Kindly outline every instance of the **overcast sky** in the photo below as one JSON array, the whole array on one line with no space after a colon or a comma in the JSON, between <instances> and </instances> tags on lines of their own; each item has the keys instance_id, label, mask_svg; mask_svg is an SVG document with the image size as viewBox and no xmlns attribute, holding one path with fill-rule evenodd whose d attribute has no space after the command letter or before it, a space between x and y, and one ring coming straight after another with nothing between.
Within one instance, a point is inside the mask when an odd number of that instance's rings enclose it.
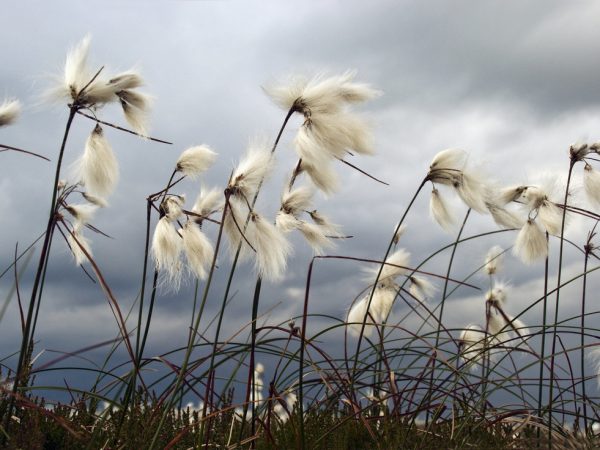
<instances>
[{"instance_id":1,"label":"overcast sky","mask_svg":"<svg viewBox=\"0 0 600 450\"><path fill-rule=\"evenodd\" d=\"M0 142L36 151L54 160L50 163L13 153L0 153L0 270L10 263L17 241L22 249L42 232L47 217L54 166L67 114L66 106L44 104L39 98L62 68L67 50L89 33L92 39L90 63L110 71L138 68L146 80L144 91L154 96L151 135L174 142L172 146L145 141L107 128L106 133L119 158L121 180L108 208L99 212L94 224L113 238L93 237L94 256L125 310L131 305L139 289L143 254L146 196L163 188L182 149L205 142L219 153L218 161L201 182L222 188L250 138L258 134L274 139L285 114L270 101L261 88L293 74L340 73L348 69L357 70L357 79L383 91L383 96L359 108L373 124L377 156L353 159L363 169L390 183L383 187L346 167L338 167L343 187L335 196L318 198L316 205L355 238L340 242L334 254L381 259L394 226L425 173L434 154L447 147L460 147L470 152L470 160L501 184L529 182L544 171L561 178L567 171L569 145L577 140L600 141L600 52L599 3L588 1L311 1L102 1L7 1L2 7L0 97L18 97L25 107L18 124L0 130ZM112 337L118 332L102 292L72 262L67 248L56 235L41 311L37 349L50 348L68 351ZM319 261L311 298L311 311L341 317L364 285L359 263ZM261 311L271 311L271 322L284 321L300 313L310 251L300 239L294 238L295 252L288 275L281 283L265 286ZM157 354L184 343L190 318L191 281L176 295L166 294L159 297L147 354ZM428 218L428 192L425 188L408 219L409 230L402 241L416 263L453 239ZM528 268L510 256L502 277L513 285L514 302L508 307L514 315L541 295L542 263ZM274 214L283 181L296 159L290 144L300 122L292 120L277 152L278 167L261 197L260 209ZM248 265L243 265L234 286L235 295L226 323L226 336L248 322L254 278ZM454 278L464 277L478 266L491 244L512 245L515 232L473 241L459 248ZM461 289L449 300L448 327L483 321L484 306L479 294ZM0 357L19 348L18 314L14 297L0 326ZM65 168L79 155L94 124L78 116L67 146ZM223 257L208 306L208 315L216 313L230 262ZM465 230L466 235L497 229L490 218L473 214ZM593 223L573 219L571 235L579 244ZM21 279L23 298L27 301L38 253ZM181 183L179 191L192 201L200 188L200 181ZM108 107L101 111L102 119L125 124L117 108ZM580 270L581 258L569 249L565 254L571 271ZM442 253L427 268L443 272L449 253ZM7 275L0 280L0 298L4 299L14 280ZM578 296L564 298L565 314L576 309ZM479 275L472 280L485 290L488 281ZM394 313L400 318L407 308L396 304ZM539 308L525 316L535 322ZM459 216L467 209L456 201ZM580 186L581 166L574 177Z\"/></svg>"}]
</instances>

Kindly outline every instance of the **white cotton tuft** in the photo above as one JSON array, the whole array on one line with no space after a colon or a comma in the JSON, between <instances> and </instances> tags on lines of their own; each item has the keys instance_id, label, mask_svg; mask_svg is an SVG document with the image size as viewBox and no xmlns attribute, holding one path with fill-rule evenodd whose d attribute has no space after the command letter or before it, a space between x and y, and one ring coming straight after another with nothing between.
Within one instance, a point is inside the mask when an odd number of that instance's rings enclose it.
<instances>
[{"instance_id":1,"label":"white cotton tuft","mask_svg":"<svg viewBox=\"0 0 600 450\"><path fill-rule=\"evenodd\" d=\"M214 250L210 241L197 225L193 221L189 221L184 224L181 232L183 243L183 247L188 263L188 267L199 279L206 279L208 269L212 262L214 254Z\"/></svg>"},{"instance_id":2,"label":"white cotton tuft","mask_svg":"<svg viewBox=\"0 0 600 450\"><path fill-rule=\"evenodd\" d=\"M295 217L294 215L287 213L283 211L279 211L276 216L275 223L278 228L284 232L289 232L300 227L300 220Z\"/></svg>"},{"instance_id":3,"label":"white cotton tuft","mask_svg":"<svg viewBox=\"0 0 600 450\"><path fill-rule=\"evenodd\" d=\"M339 179L330 161L325 161L315 164L307 160L302 160L301 168L308 176L314 185L326 195L331 195L339 189Z\"/></svg>"},{"instance_id":4,"label":"white cotton tuft","mask_svg":"<svg viewBox=\"0 0 600 450\"><path fill-rule=\"evenodd\" d=\"M71 204L66 206L66 210L73 216L78 223L84 225L89 223L92 219L98 207L96 205L86 204Z\"/></svg>"},{"instance_id":5,"label":"white cotton tuft","mask_svg":"<svg viewBox=\"0 0 600 450\"><path fill-rule=\"evenodd\" d=\"M549 234L556 235L560 234L561 229L562 221L562 210L559 208L552 202L548 200L544 200L541 204L538 209L538 214L537 218L542 226L547 230Z\"/></svg>"},{"instance_id":6,"label":"white cotton tuft","mask_svg":"<svg viewBox=\"0 0 600 450\"><path fill-rule=\"evenodd\" d=\"M430 171L434 170L443 169L451 169L462 170L466 162L467 155L465 151L461 149L455 148L450 148L441 151L435 155L430 165Z\"/></svg>"},{"instance_id":7,"label":"white cotton tuft","mask_svg":"<svg viewBox=\"0 0 600 450\"><path fill-rule=\"evenodd\" d=\"M152 251L156 269L164 273L168 282L172 285L176 291L179 287L181 276L181 268L180 255L183 247L182 240L176 229L165 215L158 222L154 232L152 244Z\"/></svg>"},{"instance_id":8,"label":"white cotton tuft","mask_svg":"<svg viewBox=\"0 0 600 450\"><path fill-rule=\"evenodd\" d=\"M456 221L454 216L447 207L437 188L433 188L430 199L430 214L433 219L445 230L449 232L451 231Z\"/></svg>"},{"instance_id":9,"label":"white cotton tuft","mask_svg":"<svg viewBox=\"0 0 600 450\"><path fill-rule=\"evenodd\" d=\"M341 226L332 222L328 217L315 210L312 211L308 211L309 214L314 223L320 226L323 231L329 236L333 236L337 237L341 235Z\"/></svg>"},{"instance_id":10,"label":"white cotton tuft","mask_svg":"<svg viewBox=\"0 0 600 450\"><path fill-rule=\"evenodd\" d=\"M464 364L470 367L481 360L485 343L485 331L481 329L478 325L471 324L461 331L458 341L460 350L460 354Z\"/></svg>"},{"instance_id":11,"label":"white cotton tuft","mask_svg":"<svg viewBox=\"0 0 600 450\"><path fill-rule=\"evenodd\" d=\"M71 232L68 233L67 237L67 241L72 253L76 263L79 266L88 260L88 256L93 257L92 253L89 240L83 236L82 231L80 225L76 224Z\"/></svg>"},{"instance_id":12,"label":"white cotton tuft","mask_svg":"<svg viewBox=\"0 0 600 450\"><path fill-rule=\"evenodd\" d=\"M144 85L144 81L140 74L134 70L131 70L118 74L112 77L108 82L108 83L113 89L116 92L124 90L134 89L140 87Z\"/></svg>"},{"instance_id":13,"label":"white cotton tuft","mask_svg":"<svg viewBox=\"0 0 600 450\"><path fill-rule=\"evenodd\" d=\"M65 64L64 73L64 83L67 90L74 99L80 91L90 80L92 75L91 75L87 66L87 61L91 39L91 35L87 35L74 47L68 52Z\"/></svg>"},{"instance_id":14,"label":"white cotton tuft","mask_svg":"<svg viewBox=\"0 0 600 450\"><path fill-rule=\"evenodd\" d=\"M381 323L387 320L391 310L392 306L397 294L397 290L388 286L379 287L379 285L375 290L371 302L371 310L374 318L377 323Z\"/></svg>"},{"instance_id":15,"label":"white cotton tuft","mask_svg":"<svg viewBox=\"0 0 600 450\"><path fill-rule=\"evenodd\" d=\"M161 208L164 212L166 218L169 222L173 222L177 220L182 214L182 210L185 200L185 196L181 195L169 195L161 204Z\"/></svg>"},{"instance_id":16,"label":"white cotton tuft","mask_svg":"<svg viewBox=\"0 0 600 450\"><path fill-rule=\"evenodd\" d=\"M378 97L381 93L367 84L354 82L356 71L347 71L340 75L326 77L320 74L310 79L304 77L296 76L281 84L267 87L265 91L277 105L287 110L293 107L299 112L305 114L309 112L319 112L332 113L337 111L346 104L359 103Z\"/></svg>"},{"instance_id":17,"label":"white cotton tuft","mask_svg":"<svg viewBox=\"0 0 600 450\"><path fill-rule=\"evenodd\" d=\"M511 211L490 202L487 202L486 205L490 214L497 225L506 229L520 228L524 225L524 220Z\"/></svg>"},{"instance_id":18,"label":"white cotton tuft","mask_svg":"<svg viewBox=\"0 0 600 450\"><path fill-rule=\"evenodd\" d=\"M506 205L509 203L519 200L527 189L527 186L521 185L515 185L517 186L512 186L502 189L498 195L496 201L502 206Z\"/></svg>"},{"instance_id":19,"label":"white cotton tuft","mask_svg":"<svg viewBox=\"0 0 600 450\"><path fill-rule=\"evenodd\" d=\"M91 194L86 192L82 192L82 196L89 202L98 207L103 208L104 208L108 206L108 202L104 199L101 197L95 196Z\"/></svg>"},{"instance_id":20,"label":"white cotton tuft","mask_svg":"<svg viewBox=\"0 0 600 450\"><path fill-rule=\"evenodd\" d=\"M507 293L508 287L501 284L496 284L492 289L488 290L485 297L486 301L494 304L497 306L502 306L505 304L507 297Z\"/></svg>"},{"instance_id":21,"label":"white cotton tuft","mask_svg":"<svg viewBox=\"0 0 600 450\"><path fill-rule=\"evenodd\" d=\"M209 190L202 188L197 198L191 211L204 217L208 216L212 213L219 210L223 207L223 192L215 188Z\"/></svg>"},{"instance_id":22,"label":"white cotton tuft","mask_svg":"<svg viewBox=\"0 0 600 450\"><path fill-rule=\"evenodd\" d=\"M364 328L364 336L369 337L372 333L372 326L374 323L372 317L373 313L371 304L371 315L368 315L365 322L365 316L370 295L369 293L356 302L354 304L350 309L347 316L347 321L351 334L358 336L364 322L368 325Z\"/></svg>"},{"instance_id":23,"label":"white cotton tuft","mask_svg":"<svg viewBox=\"0 0 600 450\"><path fill-rule=\"evenodd\" d=\"M308 223L303 221L299 221L298 226L298 230L301 232L308 243L312 248L315 255L319 255L323 254L323 250L334 246L333 242L328 238L325 231L319 225Z\"/></svg>"},{"instance_id":24,"label":"white cotton tuft","mask_svg":"<svg viewBox=\"0 0 600 450\"><path fill-rule=\"evenodd\" d=\"M548 254L548 245L545 233L534 220L529 219L521 229L517 237L513 250L513 254L521 259L525 264L531 264L537 261L537 260L546 258Z\"/></svg>"},{"instance_id":25,"label":"white cotton tuft","mask_svg":"<svg viewBox=\"0 0 600 450\"><path fill-rule=\"evenodd\" d=\"M409 289L410 294L416 299L421 302L423 302L432 297L436 290L435 286L430 282L426 278L417 276L411 276L410 279L411 283Z\"/></svg>"},{"instance_id":26,"label":"white cotton tuft","mask_svg":"<svg viewBox=\"0 0 600 450\"><path fill-rule=\"evenodd\" d=\"M309 186L301 186L293 189L286 188L282 194L281 203L281 210L294 215L308 210L312 207L312 200L314 192Z\"/></svg>"},{"instance_id":27,"label":"white cotton tuft","mask_svg":"<svg viewBox=\"0 0 600 450\"><path fill-rule=\"evenodd\" d=\"M481 175L473 171L463 170L462 175L459 179L458 186L453 185L461 198L467 206L478 212L483 213L487 212L486 199L487 201L487 187Z\"/></svg>"},{"instance_id":28,"label":"white cotton tuft","mask_svg":"<svg viewBox=\"0 0 600 450\"><path fill-rule=\"evenodd\" d=\"M490 334L495 335L493 339L501 345L506 346L516 347L520 340L528 336L530 332L521 320L515 319L506 313L506 319L501 313L497 313L490 316L488 324ZM516 337L521 338L517 342Z\"/></svg>"},{"instance_id":29,"label":"white cotton tuft","mask_svg":"<svg viewBox=\"0 0 600 450\"><path fill-rule=\"evenodd\" d=\"M255 267L258 273L262 278L273 281L280 279L283 275L287 266L287 259L291 251L291 247L289 243L282 233L272 224L256 213L252 213L251 220L253 224L253 231L250 242L254 247L256 251Z\"/></svg>"},{"instance_id":30,"label":"white cotton tuft","mask_svg":"<svg viewBox=\"0 0 600 450\"><path fill-rule=\"evenodd\" d=\"M595 206L600 206L600 172L596 170L590 165L586 163L584 170L584 176L583 180L584 184L584 188L588 198Z\"/></svg>"},{"instance_id":31,"label":"white cotton tuft","mask_svg":"<svg viewBox=\"0 0 600 450\"><path fill-rule=\"evenodd\" d=\"M148 95L133 91L125 90L117 93L126 120L133 130L142 136L146 136L148 132L148 125L149 111L152 99Z\"/></svg>"},{"instance_id":32,"label":"white cotton tuft","mask_svg":"<svg viewBox=\"0 0 600 450\"><path fill-rule=\"evenodd\" d=\"M486 255L485 259L484 268L484 272L489 275L493 275L500 271L502 267L504 251L500 246L496 245L489 249Z\"/></svg>"},{"instance_id":33,"label":"white cotton tuft","mask_svg":"<svg viewBox=\"0 0 600 450\"><path fill-rule=\"evenodd\" d=\"M266 141L257 139L251 142L245 155L234 170L229 186L233 191L232 195L239 193L249 201L262 182L269 174L272 170L274 161L270 150Z\"/></svg>"},{"instance_id":34,"label":"white cotton tuft","mask_svg":"<svg viewBox=\"0 0 600 450\"><path fill-rule=\"evenodd\" d=\"M117 184L119 176L119 170L117 160L108 141L105 136L101 127L97 125L88 138L85 147L83 155L75 162L75 171L77 179L91 195L99 197L105 197L111 194Z\"/></svg>"},{"instance_id":35,"label":"white cotton tuft","mask_svg":"<svg viewBox=\"0 0 600 450\"><path fill-rule=\"evenodd\" d=\"M242 244L240 255L240 259L244 259L248 257L252 251L247 244L246 240L249 240L249 231L247 227L244 231L248 212L242 201L234 198L230 198L229 201L227 213L225 216L223 224L223 229L228 238L228 245L229 251L232 256L236 254L239 245ZM242 237L242 231L244 234Z\"/></svg>"},{"instance_id":36,"label":"white cotton tuft","mask_svg":"<svg viewBox=\"0 0 600 450\"><path fill-rule=\"evenodd\" d=\"M8 100L4 100L2 104L0 104L0 127L10 125L14 123L17 119L20 114L21 110L21 105L19 101L15 99L10 100L6 99Z\"/></svg>"},{"instance_id":37,"label":"white cotton tuft","mask_svg":"<svg viewBox=\"0 0 600 450\"><path fill-rule=\"evenodd\" d=\"M176 170L189 177L195 177L212 166L217 156L215 152L206 145L200 145L198 146L191 147L183 151L176 163Z\"/></svg>"},{"instance_id":38,"label":"white cotton tuft","mask_svg":"<svg viewBox=\"0 0 600 450\"><path fill-rule=\"evenodd\" d=\"M410 259L410 253L403 249L398 249L387 258L380 273L379 281L393 281L397 277L401 275L405 275L409 269ZM380 268L376 269L373 269L376 275Z\"/></svg>"}]
</instances>

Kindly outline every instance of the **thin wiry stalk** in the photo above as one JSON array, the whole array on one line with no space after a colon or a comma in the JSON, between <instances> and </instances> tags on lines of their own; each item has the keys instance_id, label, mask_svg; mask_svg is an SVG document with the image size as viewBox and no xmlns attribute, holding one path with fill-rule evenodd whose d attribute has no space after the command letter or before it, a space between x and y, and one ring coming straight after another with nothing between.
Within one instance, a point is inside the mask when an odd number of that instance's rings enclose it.
<instances>
[{"instance_id":1,"label":"thin wiry stalk","mask_svg":"<svg viewBox=\"0 0 600 450\"><path fill-rule=\"evenodd\" d=\"M437 318L438 325L436 333L435 348L438 349L441 329L443 317L444 307L447 295L448 283L448 278L450 274L458 245L471 211L470 207L466 213L456 239L453 245L451 254L448 266L440 305L440 309L438 319ZM432 368L430 381L433 386L433 377L437 365L434 361ZM426 423L429 423L430 411L428 408L426 415Z\"/></svg>"},{"instance_id":2,"label":"thin wiry stalk","mask_svg":"<svg viewBox=\"0 0 600 450\"><path fill-rule=\"evenodd\" d=\"M26 357L30 344L33 340L33 336L31 327L36 301L38 291L48 256L52 233L56 223L55 214L58 186L64 153L71 126L77 110L77 106L70 106L69 113L57 162L50 206L49 216L37 270L32 289L24 331L12 391L13 395L5 418L5 422L11 417L14 404L14 399L20 385Z\"/></svg>"},{"instance_id":3,"label":"thin wiry stalk","mask_svg":"<svg viewBox=\"0 0 600 450\"><path fill-rule=\"evenodd\" d=\"M581 337L580 360L580 371L581 373L583 414L585 435L587 436L588 430L587 398L586 392L585 347L585 328L586 306L586 301L587 273L589 257L592 248L591 240L594 235L594 230L591 231L588 237L588 242L585 247L586 253L584 257L584 274L582 282L582 293L581 316Z\"/></svg>"},{"instance_id":4,"label":"thin wiry stalk","mask_svg":"<svg viewBox=\"0 0 600 450\"><path fill-rule=\"evenodd\" d=\"M548 436L551 444L552 430L552 408L553 404L554 372L555 356L556 346L557 326L559 309L560 291L563 257L565 224L566 218L566 208L563 208L562 213L559 251L558 268L557 281L556 298L554 319L551 357L550 370L549 397L549 412L550 416L549 425L549 432ZM566 206L568 203L569 190L572 173L576 160L571 158L567 178L567 182L565 190L564 200L563 204Z\"/></svg>"},{"instance_id":5,"label":"thin wiry stalk","mask_svg":"<svg viewBox=\"0 0 600 450\"><path fill-rule=\"evenodd\" d=\"M216 265L216 261L221 243L223 231L223 225L228 209L228 203L225 202L222 216L221 225L219 228L213 259L205 286L199 312L198 312L194 326L190 335L191 337L187 346L185 355L169 400L159 422L149 447L149 450L152 450L155 446L161 430L169 411L175 403L176 397L186 375L189 362L202 315L203 310L205 305Z\"/></svg>"},{"instance_id":6,"label":"thin wiry stalk","mask_svg":"<svg viewBox=\"0 0 600 450\"><path fill-rule=\"evenodd\" d=\"M538 404L537 413L539 419L542 415L543 391L543 383L545 359L546 330L547 318L548 283L549 277L549 255L547 255L545 260L544 279L543 311L542 318L542 330L540 354L539 376L538 395ZM538 428L538 442L539 444L541 430ZM549 235L546 231L546 240L548 246Z\"/></svg>"},{"instance_id":7,"label":"thin wiry stalk","mask_svg":"<svg viewBox=\"0 0 600 450\"><path fill-rule=\"evenodd\" d=\"M378 282L388 257L394 244L394 239L416 199L427 181L424 177L404 212L393 233L382 261L383 261L378 271L367 303L365 316L362 323L355 352L352 372L351 383L354 383L354 378L357 368L359 352L366 325L367 317Z\"/></svg>"},{"instance_id":8,"label":"thin wiry stalk","mask_svg":"<svg viewBox=\"0 0 600 450\"><path fill-rule=\"evenodd\" d=\"M0 144L0 152L7 151L9 150L31 155L32 156L42 159L46 160L46 161L50 162L50 159L42 155L26 150L6 145L2 144Z\"/></svg>"},{"instance_id":9,"label":"thin wiry stalk","mask_svg":"<svg viewBox=\"0 0 600 450\"><path fill-rule=\"evenodd\" d=\"M209 374L214 366L214 360L216 352L216 347L218 343L220 335L222 323L230 289L237 266L243 242L240 241L233 260L227 284L223 298L215 335L209 368ZM277 135L271 150L272 155L275 151L289 120L295 111L292 107L287 113ZM243 232L246 228L250 218L250 213L255 205L264 180L261 180L258 186L252 201L249 205L249 209L250 211L245 223L243 230L240 230L242 237L246 240ZM207 403L205 400L203 407L203 414L206 414ZM244 424L243 421L240 432L240 440ZM232 216L235 224L239 227L234 216ZM229 196L226 196L226 205L229 201ZM247 244L252 248L251 243ZM223 220L226 218L223 215Z\"/></svg>"}]
</instances>

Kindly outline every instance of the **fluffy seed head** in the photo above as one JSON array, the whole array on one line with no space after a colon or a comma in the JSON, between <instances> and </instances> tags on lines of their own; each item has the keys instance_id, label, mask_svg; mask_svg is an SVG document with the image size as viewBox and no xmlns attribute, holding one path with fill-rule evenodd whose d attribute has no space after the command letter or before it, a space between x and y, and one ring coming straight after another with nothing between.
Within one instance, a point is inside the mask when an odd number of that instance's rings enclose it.
<instances>
[{"instance_id":1,"label":"fluffy seed head","mask_svg":"<svg viewBox=\"0 0 600 450\"><path fill-rule=\"evenodd\" d=\"M423 302L432 297L436 289L434 285L427 280L426 278L412 275L410 278L411 285L410 283L409 291L414 298L421 302Z\"/></svg>"},{"instance_id":2,"label":"fluffy seed head","mask_svg":"<svg viewBox=\"0 0 600 450\"><path fill-rule=\"evenodd\" d=\"M176 170L189 177L195 177L206 170L211 167L215 160L217 155L212 149L205 145L201 145L192 147L191 147L183 151L176 163Z\"/></svg>"},{"instance_id":3,"label":"fluffy seed head","mask_svg":"<svg viewBox=\"0 0 600 450\"><path fill-rule=\"evenodd\" d=\"M97 206L88 204L71 204L66 207L66 209L75 219L79 224L84 225L88 223L92 220L93 216L97 209Z\"/></svg>"},{"instance_id":4,"label":"fluffy seed head","mask_svg":"<svg viewBox=\"0 0 600 450\"><path fill-rule=\"evenodd\" d=\"M223 192L215 188L209 190L202 188L191 211L202 216L208 216L212 213L222 208L222 202Z\"/></svg>"},{"instance_id":5,"label":"fluffy seed head","mask_svg":"<svg viewBox=\"0 0 600 450\"><path fill-rule=\"evenodd\" d=\"M81 226L76 224L73 229L72 232L67 234L67 241L72 253L76 263L79 266L88 260L88 254L91 258L93 256L90 245L90 241L84 237L82 233Z\"/></svg>"},{"instance_id":6,"label":"fluffy seed head","mask_svg":"<svg viewBox=\"0 0 600 450\"><path fill-rule=\"evenodd\" d=\"M576 142L570 146L569 152L572 160L576 161L580 161L584 159L586 155L592 151L587 143L581 142Z\"/></svg>"},{"instance_id":7,"label":"fluffy seed head","mask_svg":"<svg viewBox=\"0 0 600 450\"><path fill-rule=\"evenodd\" d=\"M471 324L462 330L458 340L460 353L464 364L472 366L482 358L485 341L485 332L477 325Z\"/></svg>"},{"instance_id":8,"label":"fluffy seed head","mask_svg":"<svg viewBox=\"0 0 600 450\"><path fill-rule=\"evenodd\" d=\"M503 228L509 229L516 228L520 228L523 226L524 220L513 212L489 201L486 204L488 211L497 225Z\"/></svg>"},{"instance_id":9,"label":"fluffy seed head","mask_svg":"<svg viewBox=\"0 0 600 450\"><path fill-rule=\"evenodd\" d=\"M0 105L0 127L13 124L17 119L21 111L21 103L17 100L7 100L9 99L5 100Z\"/></svg>"},{"instance_id":10,"label":"fluffy seed head","mask_svg":"<svg viewBox=\"0 0 600 450\"><path fill-rule=\"evenodd\" d=\"M445 203L438 190L435 187L432 191L430 199L430 215L443 229L447 231L451 231L456 221L454 216L447 207Z\"/></svg>"},{"instance_id":11,"label":"fluffy seed head","mask_svg":"<svg viewBox=\"0 0 600 450\"><path fill-rule=\"evenodd\" d=\"M124 90L134 89L140 87L144 85L144 81L140 74L133 70L132 70L118 74L110 79L108 83L114 90L116 92Z\"/></svg>"},{"instance_id":12,"label":"fluffy seed head","mask_svg":"<svg viewBox=\"0 0 600 450\"><path fill-rule=\"evenodd\" d=\"M547 200L542 201L538 209L538 219L541 225L547 230L549 234L556 235L560 233L562 222L562 211L552 202L546 199Z\"/></svg>"},{"instance_id":13,"label":"fluffy seed head","mask_svg":"<svg viewBox=\"0 0 600 450\"><path fill-rule=\"evenodd\" d=\"M308 243L312 248L314 253L317 255L321 255L324 249L333 247L334 245L332 241L327 237L326 232L319 225L301 221L299 221L297 229L301 232Z\"/></svg>"},{"instance_id":14,"label":"fluffy seed head","mask_svg":"<svg viewBox=\"0 0 600 450\"><path fill-rule=\"evenodd\" d=\"M529 219L521 229L517 237L513 250L513 254L521 259L526 264L531 264L537 261L537 260L546 258L548 254L548 245L545 234L535 220Z\"/></svg>"},{"instance_id":15,"label":"fluffy seed head","mask_svg":"<svg viewBox=\"0 0 600 450\"><path fill-rule=\"evenodd\" d=\"M129 90L118 91L117 93L125 118L134 131L143 136L146 136L148 132L148 125L149 111L151 103L151 97L145 94Z\"/></svg>"},{"instance_id":16,"label":"fluffy seed head","mask_svg":"<svg viewBox=\"0 0 600 450\"><path fill-rule=\"evenodd\" d=\"M386 281L393 280L399 276L406 274L408 268L410 263L410 253L401 248L392 253L386 260L380 275L380 281Z\"/></svg>"},{"instance_id":17,"label":"fluffy seed head","mask_svg":"<svg viewBox=\"0 0 600 450\"><path fill-rule=\"evenodd\" d=\"M152 252L157 270L164 273L168 282L177 290L179 286L181 278L181 267L180 256L182 249L182 239L166 215L158 221L155 229L152 242Z\"/></svg>"},{"instance_id":18,"label":"fluffy seed head","mask_svg":"<svg viewBox=\"0 0 600 450\"><path fill-rule=\"evenodd\" d=\"M347 316L347 322L349 325L349 331L354 335L359 335L363 323L367 324L364 330L364 335L368 337L373 333L372 325L374 324L372 315L373 317L372 304L370 310L370 315L368 315L365 323L365 317L370 294L367 294L355 303L350 309Z\"/></svg>"},{"instance_id":19,"label":"fluffy seed head","mask_svg":"<svg viewBox=\"0 0 600 450\"><path fill-rule=\"evenodd\" d=\"M462 170L466 162L467 153L464 150L456 148L450 148L441 151L435 155L430 165L430 173L442 169L449 169Z\"/></svg>"},{"instance_id":20,"label":"fluffy seed head","mask_svg":"<svg viewBox=\"0 0 600 450\"><path fill-rule=\"evenodd\" d=\"M115 187L119 177L119 170L117 160L108 141L105 136L101 127L98 124L87 139L83 155L75 162L74 169L76 179L85 187L87 192L92 195L98 197L105 197L111 194Z\"/></svg>"},{"instance_id":21,"label":"fluffy seed head","mask_svg":"<svg viewBox=\"0 0 600 450\"><path fill-rule=\"evenodd\" d=\"M287 264L287 258L291 251L291 247L289 243L282 233L271 223L258 214L254 212L251 216L251 222L253 226L248 228L253 231L250 235L252 244L256 251L255 267L261 277L268 280L276 280L280 279L285 271Z\"/></svg>"},{"instance_id":22,"label":"fluffy seed head","mask_svg":"<svg viewBox=\"0 0 600 450\"><path fill-rule=\"evenodd\" d=\"M505 304L507 296L507 287L501 284L497 284L486 293L485 300L491 303L495 306L502 306Z\"/></svg>"},{"instance_id":23,"label":"fluffy seed head","mask_svg":"<svg viewBox=\"0 0 600 450\"><path fill-rule=\"evenodd\" d=\"M315 164L308 160L303 159L301 165L301 170L306 173L314 185L326 195L331 195L339 189L339 179L330 161L323 161Z\"/></svg>"},{"instance_id":24,"label":"fluffy seed head","mask_svg":"<svg viewBox=\"0 0 600 450\"><path fill-rule=\"evenodd\" d=\"M86 192L82 192L82 196L89 202L98 207L104 208L108 206L108 204L106 200L100 197L98 197Z\"/></svg>"},{"instance_id":25,"label":"fluffy seed head","mask_svg":"<svg viewBox=\"0 0 600 450\"><path fill-rule=\"evenodd\" d=\"M182 214L182 210L185 200L185 196L173 195L169 195L161 204L161 209L164 211L165 217L169 222L173 222L177 220Z\"/></svg>"},{"instance_id":26,"label":"fluffy seed head","mask_svg":"<svg viewBox=\"0 0 600 450\"><path fill-rule=\"evenodd\" d=\"M282 195L281 202L281 209L283 212L295 215L312 208L312 198L314 194L313 190L306 186L301 186L291 190L287 187Z\"/></svg>"},{"instance_id":27,"label":"fluffy seed head","mask_svg":"<svg viewBox=\"0 0 600 450\"><path fill-rule=\"evenodd\" d=\"M277 214L275 221L276 225L281 231L285 232L289 232L299 227L301 221L293 215L280 210Z\"/></svg>"},{"instance_id":28,"label":"fluffy seed head","mask_svg":"<svg viewBox=\"0 0 600 450\"><path fill-rule=\"evenodd\" d=\"M496 245L491 247L486 255L485 259L484 272L489 275L494 275L502 268L504 250L500 246Z\"/></svg>"},{"instance_id":29,"label":"fluffy seed head","mask_svg":"<svg viewBox=\"0 0 600 450\"><path fill-rule=\"evenodd\" d=\"M233 196L239 194L249 200L256 191L261 183L271 171L273 166L273 160L272 155L267 143L265 141L255 140L251 142L246 153L234 171L229 186Z\"/></svg>"},{"instance_id":30,"label":"fluffy seed head","mask_svg":"<svg viewBox=\"0 0 600 450\"><path fill-rule=\"evenodd\" d=\"M340 109L346 103L360 103L374 98L380 95L380 92L372 88L367 84L353 82L356 71L347 71L341 75L329 77L318 75L310 79L303 77L295 76L283 84L266 87L265 91L277 105L287 110L293 107L303 114L314 112L334 112Z\"/></svg>"},{"instance_id":31,"label":"fluffy seed head","mask_svg":"<svg viewBox=\"0 0 600 450\"><path fill-rule=\"evenodd\" d=\"M208 268L212 262L214 254L213 246L207 237L193 221L189 221L184 224L181 232L183 243L183 247L188 263L188 267L198 278L202 279L206 278Z\"/></svg>"}]
</instances>

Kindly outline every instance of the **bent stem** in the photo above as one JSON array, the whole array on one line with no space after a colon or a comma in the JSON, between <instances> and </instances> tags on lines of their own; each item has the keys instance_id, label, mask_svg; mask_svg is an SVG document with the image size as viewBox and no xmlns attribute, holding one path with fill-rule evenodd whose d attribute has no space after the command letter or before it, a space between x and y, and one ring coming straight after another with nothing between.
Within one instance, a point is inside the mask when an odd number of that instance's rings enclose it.
<instances>
[{"instance_id":1,"label":"bent stem","mask_svg":"<svg viewBox=\"0 0 600 450\"><path fill-rule=\"evenodd\" d=\"M393 233L382 261L382 263L379 268L367 303L365 315L362 322L354 357L353 368L351 379L351 392L354 382L354 378L356 374L359 354L362 341L371 304L376 288L387 259L394 245L394 240L407 215L425 184L428 180L424 178L417 189L404 212Z\"/></svg>"}]
</instances>

